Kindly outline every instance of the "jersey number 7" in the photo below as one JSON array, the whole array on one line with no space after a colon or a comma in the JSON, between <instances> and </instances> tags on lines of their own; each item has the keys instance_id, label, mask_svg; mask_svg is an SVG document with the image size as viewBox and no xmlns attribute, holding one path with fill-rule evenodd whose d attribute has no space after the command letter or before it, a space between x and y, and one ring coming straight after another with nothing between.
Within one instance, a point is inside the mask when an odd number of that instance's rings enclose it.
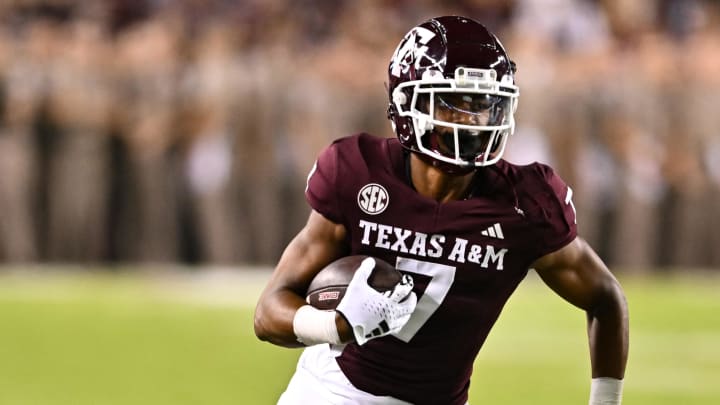
<instances>
[{"instance_id":1,"label":"jersey number 7","mask_svg":"<svg viewBox=\"0 0 720 405\"><path fill-rule=\"evenodd\" d=\"M417 304L416 308L407 324L397 333L394 336L405 342L409 342L417 332L427 321L442 303L451 287L455 277L456 267L413 259L398 257L395 266L399 271L425 275L431 278L423 294Z\"/></svg>"}]
</instances>

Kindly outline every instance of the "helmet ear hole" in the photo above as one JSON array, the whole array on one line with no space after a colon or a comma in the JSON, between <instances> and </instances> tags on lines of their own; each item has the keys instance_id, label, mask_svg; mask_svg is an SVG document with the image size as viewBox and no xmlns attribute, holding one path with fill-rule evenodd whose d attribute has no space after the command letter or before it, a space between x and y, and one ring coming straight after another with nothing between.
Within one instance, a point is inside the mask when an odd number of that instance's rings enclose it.
<instances>
[{"instance_id":1,"label":"helmet ear hole","mask_svg":"<svg viewBox=\"0 0 720 405\"><path fill-rule=\"evenodd\" d=\"M394 105L393 104L389 104L387 110L387 117L394 125L394 120L396 116L396 112L397 113Z\"/></svg>"},{"instance_id":2,"label":"helmet ear hole","mask_svg":"<svg viewBox=\"0 0 720 405\"><path fill-rule=\"evenodd\" d=\"M407 95L401 91L397 91L393 92L393 102L396 104L403 105L407 103Z\"/></svg>"}]
</instances>

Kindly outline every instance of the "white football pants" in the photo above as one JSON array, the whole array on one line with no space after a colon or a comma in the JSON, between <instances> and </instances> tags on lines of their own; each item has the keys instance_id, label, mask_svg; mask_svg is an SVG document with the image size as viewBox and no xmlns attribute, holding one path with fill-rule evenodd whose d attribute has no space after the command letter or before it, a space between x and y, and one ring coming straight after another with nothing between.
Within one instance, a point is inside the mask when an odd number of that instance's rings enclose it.
<instances>
[{"instance_id":1,"label":"white football pants","mask_svg":"<svg viewBox=\"0 0 720 405\"><path fill-rule=\"evenodd\" d=\"M298 362L297 368L285 391L280 397L277 405L305 405L309 404L326 405L348 405L352 404L375 405L411 405L410 403L386 396L376 396L360 390L354 387L339 368L335 359L340 352L342 345L332 350L329 344L321 344L305 348Z\"/></svg>"}]
</instances>

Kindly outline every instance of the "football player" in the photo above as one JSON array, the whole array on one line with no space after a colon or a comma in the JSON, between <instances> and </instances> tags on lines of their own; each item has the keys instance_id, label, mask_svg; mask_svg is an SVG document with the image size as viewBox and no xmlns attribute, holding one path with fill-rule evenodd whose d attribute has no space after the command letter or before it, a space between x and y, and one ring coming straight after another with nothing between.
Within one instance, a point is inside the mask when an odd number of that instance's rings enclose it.
<instances>
[{"instance_id":1,"label":"football player","mask_svg":"<svg viewBox=\"0 0 720 405\"><path fill-rule=\"evenodd\" d=\"M516 67L497 38L478 22L461 16L436 17L411 29L401 41L389 63L389 118L397 138L388 139L362 133L337 140L321 153L307 180L306 198L312 208L307 224L287 247L258 302L255 315L255 332L259 338L286 347L307 346L279 404L466 404L474 359L509 297L532 267L559 296L587 312L591 367L590 404L620 404L628 347L628 310L621 286L589 245L578 235L571 188L548 166L537 163L519 167L501 159L508 139L512 134L519 93L514 78ZM306 304L304 297L308 284L321 269L339 257L359 254L373 256L394 264L406 276L389 294L379 294L366 283L372 264L361 265L335 311L320 311Z\"/></svg>"}]
</instances>

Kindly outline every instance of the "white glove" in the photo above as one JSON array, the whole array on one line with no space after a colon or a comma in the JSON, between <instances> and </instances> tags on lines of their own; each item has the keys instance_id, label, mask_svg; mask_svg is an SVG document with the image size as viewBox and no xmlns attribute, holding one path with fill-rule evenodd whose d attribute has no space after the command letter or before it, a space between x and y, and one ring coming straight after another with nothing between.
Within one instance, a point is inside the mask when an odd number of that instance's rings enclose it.
<instances>
[{"instance_id":1,"label":"white glove","mask_svg":"<svg viewBox=\"0 0 720 405\"><path fill-rule=\"evenodd\" d=\"M344 296L336 308L346 319L352 328L356 341L360 346L372 339L384 336L399 331L408 321L417 303L417 297L412 290L414 284L411 276L405 274L392 290L381 293L370 286L367 281L376 263L374 258L365 258L349 283Z\"/></svg>"}]
</instances>

